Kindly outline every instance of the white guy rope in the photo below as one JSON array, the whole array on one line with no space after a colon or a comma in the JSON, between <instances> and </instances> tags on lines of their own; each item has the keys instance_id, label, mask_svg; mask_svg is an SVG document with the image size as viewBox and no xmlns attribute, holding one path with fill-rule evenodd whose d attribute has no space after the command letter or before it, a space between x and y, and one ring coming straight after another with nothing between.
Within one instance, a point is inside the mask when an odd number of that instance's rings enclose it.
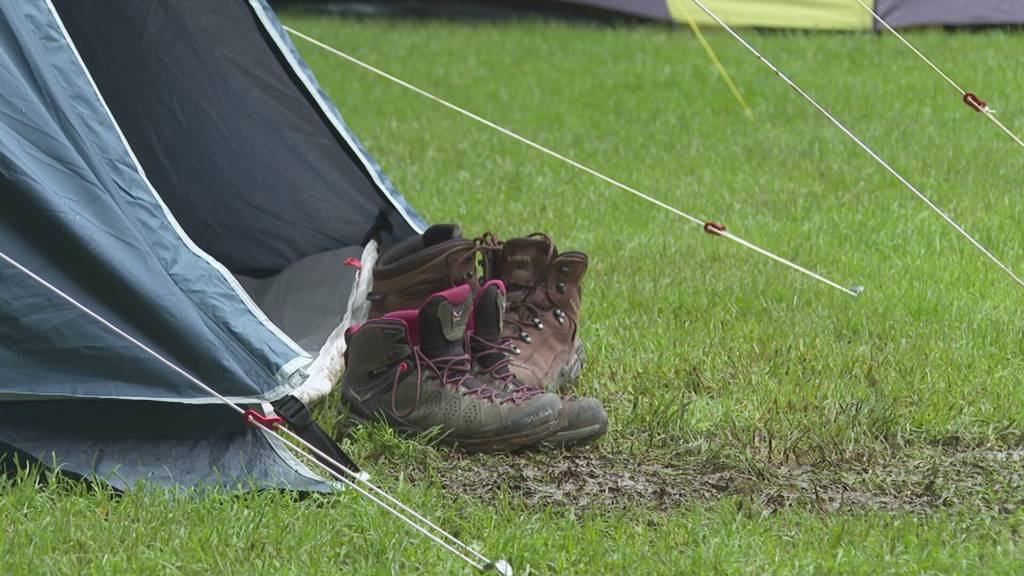
<instances>
[{"instance_id":1,"label":"white guy rope","mask_svg":"<svg viewBox=\"0 0 1024 576\"><path fill-rule=\"evenodd\" d=\"M855 0L885 28L894 35L907 47L963 96L967 96L968 92L925 55L887 22L872 8L862 0ZM998 119L994 110L986 105L977 110L983 114L1020 146L1024 149L1024 141Z\"/></svg>"},{"instance_id":2,"label":"white guy rope","mask_svg":"<svg viewBox=\"0 0 1024 576\"><path fill-rule=\"evenodd\" d=\"M1015 281L1024 288L1024 281L1005 264L915 186L842 123L749 43L700 0L691 0L756 57L844 133L944 220Z\"/></svg>"},{"instance_id":3,"label":"white guy rope","mask_svg":"<svg viewBox=\"0 0 1024 576\"><path fill-rule=\"evenodd\" d=\"M339 473L316 458L310 459L332 476L383 508L402 521L478 570L483 571L500 566L505 565L504 561L491 562L467 545L434 524L426 520L410 508L381 490L362 476L348 469L283 426L281 429L307 449L342 470L344 474ZM375 492L384 496L387 500L412 513L415 518L422 520L430 527L438 531L442 537L437 536L405 515L364 489L351 479L357 479ZM275 429L254 420L252 424L273 436L291 448L301 453L300 449L280 435ZM474 555L483 559L483 564L467 556L462 550L468 551ZM461 549L458 549L444 540L450 540Z\"/></svg>"},{"instance_id":4,"label":"white guy rope","mask_svg":"<svg viewBox=\"0 0 1024 576\"><path fill-rule=\"evenodd\" d=\"M334 477L384 509L437 544L479 570L494 569L507 576L511 576L511 569L505 561L492 562L472 548L379 488L364 476L349 469L322 452L286 428L280 428L305 448L328 462L330 467L314 457L314 462ZM174 363L98 314L0 250L0 258L110 330L128 341L212 396L218 399L234 411L244 416L247 411ZM260 428L294 450L302 451L299 447L282 436L274 429L258 421L250 420L251 424ZM366 490L364 486L424 523L426 527L386 503ZM340 474L330 466L335 466L345 474ZM433 533L427 527L437 532ZM467 553L475 558L470 558Z\"/></svg>"},{"instance_id":5,"label":"white guy rope","mask_svg":"<svg viewBox=\"0 0 1024 576\"><path fill-rule=\"evenodd\" d=\"M465 116L599 179L704 228L706 222L585 165L531 140L429 92L411 84L319 40L285 25L286 30L292 34L333 54ZM863 290L859 287L847 288L823 276L728 232L722 231L715 233L774 260L829 286L855 297Z\"/></svg>"}]
</instances>

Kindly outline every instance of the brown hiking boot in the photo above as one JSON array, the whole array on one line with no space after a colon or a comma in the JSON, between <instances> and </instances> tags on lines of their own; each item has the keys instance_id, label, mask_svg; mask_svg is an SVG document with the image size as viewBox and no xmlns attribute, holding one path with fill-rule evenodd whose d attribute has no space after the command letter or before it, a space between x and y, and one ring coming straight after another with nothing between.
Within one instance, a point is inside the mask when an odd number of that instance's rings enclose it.
<instances>
[{"instance_id":1,"label":"brown hiking boot","mask_svg":"<svg viewBox=\"0 0 1024 576\"><path fill-rule=\"evenodd\" d=\"M497 279L486 283L478 292L468 333L471 356L475 374L487 386L521 398L526 398L541 393L542 389L523 385L509 368L509 359L513 349L511 343L501 335L505 307L506 293L503 283ZM561 446L591 442L604 435L608 426L608 419L600 401L592 398L563 396L560 417L560 428L543 443Z\"/></svg>"},{"instance_id":2,"label":"brown hiking boot","mask_svg":"<svg viewBox=\"0 0 1024 576\"><path fill-rule=\"evenodd\" d=\"M472 313L472 300L469 286L464 285L430 296L420 309L393 312L348 331L347 369L342 383L340 413L350 421L381 421L405 435L417 435L439 428L442 442L479 452L513 451L539 443L558 429L561 400L553 394L510 394L487 387L472 375L470 358L466 350L466 327Z\"/></svg>"},{"instance_id":3,"label":"brown hiking boot","mask_svg":"<svg viewBox=\"0 0 1024 576\"><path fill-rule=\"evenodd\" d=\"M433 225L421 235L410 238L394 246L382 254L373 269L373 289L369 297L371 304L370 318L377 318L391 311L417 309L431 295L468 282L477 275L476 249L473 241L462 238L461 227L452 224Z\"/></svg>"},{"instance_id":4,"label":"brown hiking boot","mask_svg":"<svg viewBox=\"0 0 1024 576\"><path fill-rule=\"evenodd\" d=\"M541 233L501 243L489 234L477 241L484 253L485 278L502 280L507 288L507 302L503 334L511 341L512 353L510 365L513 372L522 383L531 387L557 391L564 390L576 382L585 360L583 345L578 336L578 327L582 294L581 283L588 266L588 257L580 252L559 253L549 237Z\"/></svg>"}]
</instances>

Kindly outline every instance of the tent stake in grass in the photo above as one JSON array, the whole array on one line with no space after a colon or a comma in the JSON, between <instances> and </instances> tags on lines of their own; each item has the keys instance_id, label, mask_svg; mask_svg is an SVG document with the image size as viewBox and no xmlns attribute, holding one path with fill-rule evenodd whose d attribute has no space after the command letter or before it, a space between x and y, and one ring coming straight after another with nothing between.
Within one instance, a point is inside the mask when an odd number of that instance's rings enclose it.
<instances>
[{"instance_id":1,"label":"tent stake in grass","mask_svg":"<svg viewBox=\"0 0 1024 576\"><path fill-rule=\"evenodd\" d=\"M367 475L356 473L318 449L290 430L282 426L283 420L275 416L266 416L233 402L197 378L38 275L0 250L0 259L23 273L42 286L157 360L242 416L247 424L260 429L292 449L302 453L302 446L317 457L310 459L330 475L390 513L446 550L480 571L495 571L503 576L512 576L513 572L509 563L504 560L492 561L381 489L367 479ZM280 432L286 434L291 440L285 438Z\"/></svg>"},{"instance_id":2,"label":"tent stake in grass","mask_svg":"<svg viewBox=\"0 0 1024 576\"><path fill-rule=\"evenodd\" d=\"M960 94L965 104L977 112L982 113L1017 144L1024 149L1024 141L996 117L996 113L988 104L973 93L966 90L940 68L887 22L872 8L862 0L855 0L884 27L901 41L907 47L938 74Z\"/></svg>"},{"instance_id":3,"label":"tent stake in grass","mask_svg":"<svg viewBox=\"0 0 1024 576\"><path fill-rule=\"evenodd\" d=\"M763 55L700 0L691 0L773 72L791 87L883 167L959 233L1015 281L1019 286L1024 287L1024 281L1020 277L936 204L879 155L840 121Z\"/></svg>"},{"instance_id":4,"label":"tent stake in grass","mask_svg":"<svg viewBox=\"0 0 1024 576\"><path fill-rule=\"evenodd\" d=\"M568 157L522 136L493 122L409 83L342 51L294 29L286 26L288 32L329 52L431 100L563 162L573 167L687 220L713 235L727 238L749 249L851 296L857 296L863 291L863 287L857 286L849 288L767 250L726 230L724 226L716 225L709 231L709 225L714 223L702 220Z\"/></svg>"}]
</instances>

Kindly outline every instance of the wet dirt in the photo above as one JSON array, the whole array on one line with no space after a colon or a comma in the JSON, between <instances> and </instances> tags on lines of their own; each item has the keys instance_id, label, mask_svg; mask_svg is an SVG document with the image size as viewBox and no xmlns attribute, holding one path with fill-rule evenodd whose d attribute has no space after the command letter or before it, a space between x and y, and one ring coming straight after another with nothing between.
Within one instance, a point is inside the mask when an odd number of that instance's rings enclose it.
<instances>
[{"instance_id":1,"label":"wet dirt","mask_svg":"<svg viewBox=\"0 0 1024 576\"><path fill-rule=\"evenodd\" d=\"M795 506L826 512L868 509L897 510L925 513L940 509L969 508L977 512L1010 513L1024 506L1024 450L951 450L940 446L889 455L867 464L824 464L806 465L753 461L725 466L697 459L680 458L672 461L642 460L629 456L583 450L558 455L500 456L475 456L450 452L430 470L412 468L403 471L410 480L423 473L441 481L445 488L474 499L489 501L508 494L530 506L561 507L577 509L649 509L666 510L733 497L744 498L766 513Z\"/></svg>"}]
</instances>

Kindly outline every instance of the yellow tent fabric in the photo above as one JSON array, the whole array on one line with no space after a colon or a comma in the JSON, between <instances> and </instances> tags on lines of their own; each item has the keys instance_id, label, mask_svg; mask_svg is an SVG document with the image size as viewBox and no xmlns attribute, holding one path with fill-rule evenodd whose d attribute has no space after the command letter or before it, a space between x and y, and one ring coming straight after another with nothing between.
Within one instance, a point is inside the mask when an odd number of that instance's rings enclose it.
<instances>
[{"instance_id":1,"label":"yellow tent fabric","mask_svg":"<svg viewBox=\"0 0 1024 576\"><path fill-rule=\"evenodd\" d=\"M730 26L747 27L817 29L836 30L871 30L873 26L871 15L854 0L701 0ZM674 20L686 25L688 12L701 26L714 26L715 22L690 0L667 0L670 12Z\"/></svg>"}]
</instances>

